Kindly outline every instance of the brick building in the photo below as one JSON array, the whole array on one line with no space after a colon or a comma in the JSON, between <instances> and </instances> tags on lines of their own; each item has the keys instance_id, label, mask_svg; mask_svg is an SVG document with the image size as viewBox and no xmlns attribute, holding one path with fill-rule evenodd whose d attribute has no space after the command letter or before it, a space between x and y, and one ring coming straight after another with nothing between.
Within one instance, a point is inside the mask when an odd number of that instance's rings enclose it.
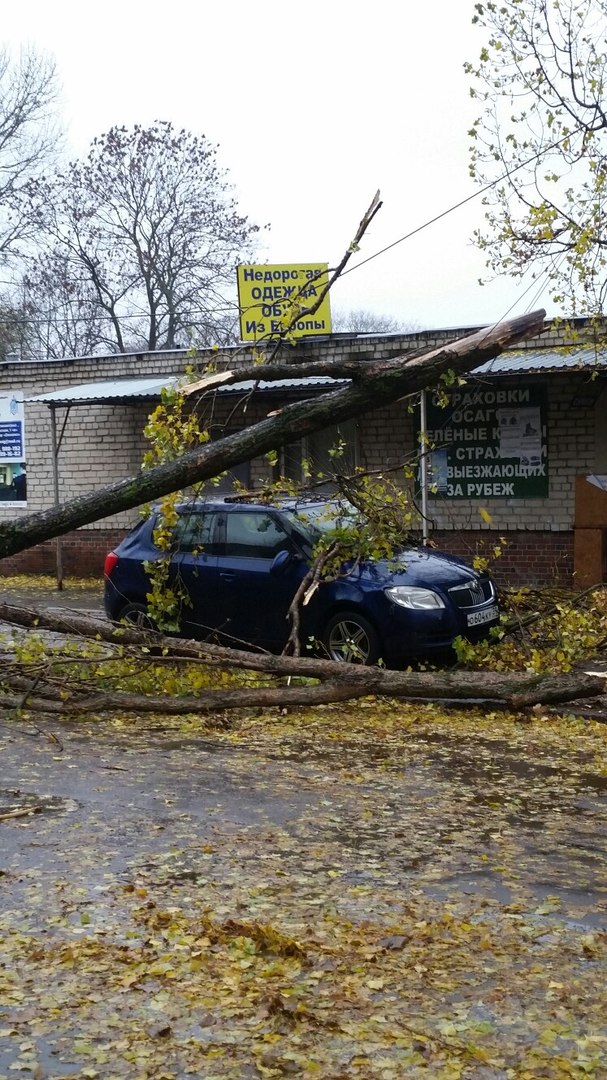
<instances>
[{"instance_id":1,"label":"brick building","mask_svg":"<svg viewBox=\"0 0 607 1080\"><path fill-rule=\"evenodd\" d=\"M427 428L435 446L430 458L432 489L427 505L431 536L443 549L470 557L477 551L489 551L501 536L508 540L498 566L499 576L521 583L573 582L575 545L578 551L577 580L583 581L582 561L590 578L603 577L603 538L607 533L607 496L598 480L580 496L580 477L607 475L607 356L593 346L590 328L578 321L576 346L567 343L556 328L483 366L452 392L447 406L439 408L429 395ZM137 473L146 447L143 428L164 384L179 376L193 359L183 350L164 352L32 362L8 358L0 363L0 402L22 411L27 469L27 500L17 496L14 481L23 469L17 464L0 472L0 519L50 507L57 494L61 502ZM477 328L392 335L334 335L285 347L283 358L293 364L293 380L264 386L249 400L244 388L224 388L201 406L201 420L215 437L266 416L280 404L327 391L326 381L297 379L297 362L318 359L388 359L411 351L436 348ZM305 457L320 469L329 460L328 451L338 433L347 444L347 460L368 469L388 470L412 459L419 444L420 412L409 400L401 400L344 424L339 431L323 432L282 451L282 467L295 476ZM136 510L89 525L61 539L63 568L67 575L99 574L106 553L139 516ZM3 561L5 574L27 570L54 573L57 547L53 541ZM262 457L237 470L240 478L254 487L270 476L270 464ZM234 350L235 363L250 363L246 349ZM0 427L5 434L14 427L0 409ZM211 354L200 353L195 362L203 366ZM576 524L576 479L578 483L578 519Z\"/></svg>"}]
</instances>

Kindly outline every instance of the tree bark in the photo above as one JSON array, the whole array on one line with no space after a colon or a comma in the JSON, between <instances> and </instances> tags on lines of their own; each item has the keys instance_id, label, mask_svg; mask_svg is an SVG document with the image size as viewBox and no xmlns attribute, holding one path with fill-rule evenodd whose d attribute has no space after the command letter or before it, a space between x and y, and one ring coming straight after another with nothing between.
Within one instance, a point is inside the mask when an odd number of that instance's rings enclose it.
<instances>
[{"instance_id":1,"label":"tree bark","mask_svg":"<svg viewBox=\"0 0 607 1080\"><path fill-rule=\"evenodd\" d=\"M496 356L512 345L542 331L545 312L539 311L483 330L413 359L409 357L361 366L358 378L349 385L315 399L288 405L275 415L234 434L190 452L175 461L141 472L136 476L50 509L0 523L0 559L113 514L130 509L174 491L208 479L233 466L319 430L437 384L445 370L463 373ZM255 378L272 376L269 366L255 369ZM249 369L241 369L233 377L244 378ZM289 369L291 374L299 372L295 366ZM335 370L335 366L327 365L327 372Z\"/></svg>"},{"instance_id":2,"label":"tree bark","mask_svg":"<svg viewBox=\"0 0 607 1080\"><path fill-rule=\"evenodd\" d=\"M146 646L152 659L156 651L160 659L201 661L220 668L256 670L275 677L302 676L319 680L320 685L267 687L220 690L206 690L201 698L176 698L144 696L115 692L104 694L84 685L70 684L66 695L51 711L70 713L78 712L139 711L159 713L206 713L240 707L313 705L356 698L373 694L406 700L500 702L518 710L537 704L552 704L599 696L605 693L606 677L579 672L541 675L514 672L470 671L403 672L310 658L278 656L235 650L209 644L172 638L80 614L36 612L0 603L0 620L16 625L87 637L117 645ZM31 681L31 691L39 703L59 696L59 688ZM14 708L21 699L4 698L4 708ZM27 699L27 686L20 681L19 686ZM7 662L7 674L18 670Z\"/></svg>"}]
</instances>

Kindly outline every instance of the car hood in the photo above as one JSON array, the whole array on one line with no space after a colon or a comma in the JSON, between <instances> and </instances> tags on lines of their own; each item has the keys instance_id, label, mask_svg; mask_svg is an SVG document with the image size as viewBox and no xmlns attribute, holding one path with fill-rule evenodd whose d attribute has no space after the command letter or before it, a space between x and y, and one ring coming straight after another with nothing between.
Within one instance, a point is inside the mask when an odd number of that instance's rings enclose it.
<instances>
[{"instance_id":1,"label":"car hood","mask_svg":"<svg viewBox=\"0 0 607 1080\"><path fill-rule=\"evenodd\" d=\"M477 580L481 575L466 563L456 557L430 549L418 548L406 548L399 552L393 560L381 560L363 563L360 568L361 575L373 580L384 587L401 584L430 588L449 588L473 580Z\"/></svg>"}]
</instances>

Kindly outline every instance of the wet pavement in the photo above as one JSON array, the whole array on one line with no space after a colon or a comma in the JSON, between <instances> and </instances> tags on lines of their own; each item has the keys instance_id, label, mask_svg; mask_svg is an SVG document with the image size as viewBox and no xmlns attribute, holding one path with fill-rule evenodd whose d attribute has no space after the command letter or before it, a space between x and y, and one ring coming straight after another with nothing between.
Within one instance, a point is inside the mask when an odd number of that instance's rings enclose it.
<instances>
[{"instance_id":1,"label":"wet pavement","mask_svg":"<svg viewBox=\"0 0 607 1080\"><path fill-rule=\"evenodd\" d=\"M74 584L67 581L63 589L59 589L48 579L43 580L32 577L32 584L5 587L0 576L0 602L31 608L57 609L61 610L70 608L80 611L93 611L97 613L103 609L103 584L94 580Z\"/></svg>"},{"instance_id":2,"label":"wet pavement","mask_svg":"<svg viewBox=\"0 0 607 1080\"><path fill-rule=\"evenodd\" d=\"M119 730L100 722L91 731L50 721L51 739L25 723L2 728L0 742L3 763L0 814L21 809L32 813L2 821L1 867L3 883L1 904L11 906L32 873L51 897L55 879L68 879L89 895L109 873L130 880L148 857L181 844L192 850L211 836L230 850L236 838L278 832L289 838L289 859L322 842L331 866L347 867L348 881L370 884L389 875L397 891L420 888L435 898L472 894L510 904L523 896L531 906L557 896L560 913L578 923L607 929L607 778L579 760L570 767L526 757L502 741L444 737L421 739L400 768L390 752L374 746L359 747L349 766L361 776L355 785L343 781L341 754L302 744L274 752L270 746L231 745L229 737L172 737L170 730Z\"/></svg>"},{"instance_id":3,"label":"wet pavement","mask_svg":"<svg viewBox=\"0 0 607 1080\"><path fill-rule=\"evenodd\" d=\"M186 937L162 949L193 949L201 919L279 926L288 935L316 940L327 928L352 927L348 934L379 934L398 949L410 936L401 927L461 927L466 937L482 927L480 953L470 955L461 998L495 1034L495 1045L513 1046L515 1022L522 1058L537 1044L536 1014L519 988L502 1009L495 987L466 991L478 958L484 981L510 941L516 979L545 979L537 992L542 1002L550 987L573 986L568 1029L594 1039L599 1012L594 954L607 930L607 779L580 726L564 747L543 741L536 732L514 731L512 741L456 731L392 730L385 743L361 731L298 728L296 715L265 730L261 719L224 733L204 732L199 724L116 722L14 722L0 726L0 938L24 953L9 981L6 1014L0 1004L0 1078L29 1063L35 1046L38 1077L165 1076L159 1064L150 1073L136 1069L125 1049L125 1019L114 1036L115 1019L147 1006L148 998L119 986L111 1008L95 971L112 949L149 949L149 935L140 925L148 909L162 919L188 920ZM205 1063L169 1070L165 1075L261 1076L255 1070L208 1072ZM498 1066L457 1074L481 1080L505 1080L513 1074ZM73 1001L99 1001L93 1022L72 1016ZM323 1072L327 1076L416 1076L417 1071L375 1072L371 1066L359 1073ZM107 1056L110 1037L118 1039L120 1066L90 1067ZM423 999L430 992L423 955L408 983L419 980ZM444 1015L443 991L413 1011ZM172 1025L179 1045L191 1047L193 1028ZM53 955L59 956L55 990L44 988ZM232 1031L234 1010L215 1021L223 1033ZM179 985L173 984L165 1007L178 1010ZM160 1029L147 1021L130 1046ZM528 1075L581 1077L584 1073L532 1072ZM167 963L164 952L151 968L157 975ZM82 969L68 959L81 953ZM29 993L41 1006L27 1008Z\"/></svg>"},{"instance_id":4,"label":"wet pavement","mask_svg":"<svg viewBox=\"0 0 607 1080\"><path fill-rule=\"evenodd\" d=\"M0 728L2 763L0 813L31 805L33 816L16 819L3 829L1 856L5 888L33 868L42 876L64 875L90 889L91 865L85 862L85 875L78 842L84 831L100 850L109 834L107 866L111 873L128 876L146 853L161 847L169 833L181 841L237 829L278 828L297 836L317 807L319 771L330 791L333 816L324 829L336 853L343 844L354 858L359 850L371 857L378 836L396 879L428 890L434 896L446 896L453 890L484 895L506 901L522 891L536 903L557 892L576 919L607 928L607 777L581 756L551 761L538 742L523 750L502 740L426 734L413 747L408 735L401 750L407 767L394 764L394 751L370 742L356 745L352 768L368 778L363 787L340 786L342 745L333 753L315 743L249 745L220 736L176 737L156 723L143 737L133 725L121 729L100 720L92 727L59 724L59 744L24 723ZM97 582L58 590L52 587L27 586L0 594L0 599L35 608L102 612L102 591ZM508 871L495 870L496 850L505 846L513 863ZM362 797L365 810L380 801L381 809L366 826L359 820ZM374 878L362 860L357 872L361 881ZM394 842L384 849L390 828L395 830ZM97 880L102 860L96 862L93 877ZM40 830L45 842L31 840Z\"/></svg>"}]
</instances>

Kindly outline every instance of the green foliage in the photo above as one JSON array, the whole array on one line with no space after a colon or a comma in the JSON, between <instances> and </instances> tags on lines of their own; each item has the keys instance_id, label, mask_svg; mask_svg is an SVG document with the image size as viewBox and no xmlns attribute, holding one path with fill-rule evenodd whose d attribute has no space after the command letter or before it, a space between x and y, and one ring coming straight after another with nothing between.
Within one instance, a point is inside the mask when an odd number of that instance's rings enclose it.
<instances>
[{"instance_id":1,"label":"green foliage","mask_svg":"<svg viewBox=\"0 0 607 1080\"><path fill-rule=\"evenodd\" d=\"M173 531L177 521L177 506L183 497L182 492L178 491L164 496L160 503L161 511L154 532L154 542L162 557L144 564L151 583L150 591L147 595L148 609L151 617L160 630L177 632L179 628L182 607L190 604L189 595L170 565L173 545ZM187 396L179 389L163 389L161 403L152 412L143 431L150 445L141 465L144 469L175 460L191 450L208 442L210 438L208 430L201 426L199 418ZM194 492L199 491L201 486L195 486Z\"/></svg>"},{"instance_id":2,"label":"green foliage","mask_svg":"<svg viewBox=\"0 0 607 1080\"><path fill-rule=\"evenodd\" d=\"M351 542L359 545L362 558L393 558L395 550L411 539L411 533L420 526L419 513L411 498L409 491L385 476L372 476L359 473L351 480L341 482L343 493L363 516Z\"/></svg>"},{"instance_id":3,"label":"green foliage","mask_svg":"<svg viewBox=\"0 0 607 1080\"><path fill-rule=\"evenodd\" d=\"M491 571L495 564L502 556L505 548L508 544L507 538L501 535L497 541L484 546L482 550L477 552L472 559L472 564L475 570L482 573L487 573ZM491 524L492 518L489 512L485 508L480 508L479 515L486 524Z\"/></svg>"},{"instance_id":4,"label":"green foliage","mask_svg":"<svg viewBox=\"0 0 607 1080\"><path fill-rule=\"evenodd\" d=\"M598 591L576 603L573 597L562 596L552 597L548 589L543 595L521 589L506 595L504 602L505 610L500 627L493 629L490 641L472 645L463 639L457 639L455 646L458 661L473 670L485 667L498 671L528 671L540 674L567 672L596 654L607 642L607 594L603 591Z\"/></svg>"},{"instance_id":5,"label":"green foliage","mask_svg":"<svg viewBox=\"0 0 607 1080\"><path fill-rule=\"evenodd\" d=\"M605 163L607 50L607 7L604 0L577 0L565 6L557 0L506 0L499 4L477 4L473 21L486 32L478 60L464 65L473 82L471 93L483 109L470 131L470 172L482 185L495 184L485 196L487 230L476 232L476 241L493 271L521 276L529 270L535 276L546 270L556 303L567 304L571 314L599 315L603 311L606 287L607 253L604 236L607 187Z\"/></svg>"},{"instance_id":6,"label":"green foliage","mask_svg":"<svg viewBox=\"0 0 607 1080\"><path fill-rule=\"evenodd\" d=\"M48 636L33 631L11 641L10 646L19 669L33 680L35 694L35 680L40 675L57 687L60 695L64 686L66 697L77 689L108 692L116 691L147 695L164 695L178 698L204 694L205 690L249 687L263 685L268 680L256 672L223 669L195 661L167 660L159 649L152 647L135 648L127 645L109 647L103 643L90 640L68 639L57 644L49 644ZM0 677L0 689L6 694L12 694L10 671L5 680Z\"/></svg>"},{"instance_id":7,"label":"green foliage","mask_svg":"<svg viewBox=\"0 0 607 1080\"><path fill-rule=\"evenodd\" d=\"M366 475L360 472L352 478L339 480L342 493L348 501L344 506L344 513L336 519L333 506L329 505L325 516L320 518L322 533L314 546L312 575L320 582L333 580L351 572L351 568L366 560L395 560L402 545L408 541L411 532L419 522L419 515L408 493L391 480ZM306 520L305 502L298 513L305 524Z\"/></svg>"},{"instance_id":8,"label":"green foliage","mask_svg":"<svg viewBox=\"0 0 607 1080\"><path fill-rule=\"evenodd\" d=\"M163 388L161 402L152 412L144 429L144 434L150 445L143 458L142 467L146 469L177 459L189 450L208 442L210 438L208 430L201 428L199 418L185 394L178 389Z\"/></svg>"},{"instance_id":9,"label":"green foliage","mask_svg":"<svg viewBox=\"0 0 607 1080\"><path fill-rule=\"evenodd\" d=\"M438 405L443 408L447 408L450 403L450 391L466 384L466 379L456 373L452 369L448 369L440 374L438 384L433 391Z\"/></svg>"}]
</instances>

